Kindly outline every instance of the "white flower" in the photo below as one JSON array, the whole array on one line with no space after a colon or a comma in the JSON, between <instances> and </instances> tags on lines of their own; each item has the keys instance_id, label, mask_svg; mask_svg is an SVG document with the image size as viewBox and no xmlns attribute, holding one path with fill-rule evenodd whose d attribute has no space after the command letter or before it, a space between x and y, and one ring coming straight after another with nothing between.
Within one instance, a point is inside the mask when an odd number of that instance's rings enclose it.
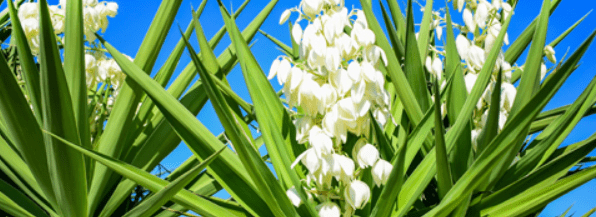
<instances>
[{"instance_id":1,"label":"white flower","mask_svg":"<svg viewBox=\"0 0 596 217\"><path fill-rule=\"evenodd\" d=\"M543 80L546 75L547 71L547 68L545 64L544 63L544 62L541 63L540 74L541 72L540 77L541 75L540 80Z\"/></svg>"},{"instance_id":2,"label":"white flower","mask_svg":"<svg viewBox=\"0 0 596 217\"><path fill-rule=\"evenodd\" d=\"M278 58L276 58L271 65L270 72L269 70L268 80L274 79L272 78L275 77L277 73L279 66L281 62Z\"/></svg>"},{"instance_id":3,"label":"white flower","mask_svg":"<svg viewBox=\"0 0 596 217\"><path fill-rule=\"evenodd\" d=\"M483 3L477 5L479 6L476 9L474 17L474 20L477 26L482 29L486 27L486 24L489 14L488 15L489 9L486 4L481 4Z\"/></svg>"},{"instance_id":4,"label":"white flower","mask_svg":"<svg viewBox=\"0 0 596 217\"><path fill-rule=\"evenodd\" d=\"M340 118L347 121L355 121L358 116L356 112L356 108L351 97L347 97L338 101L337 105L338 109L338 114L339 118Z\"/></svg>"},{"instance_id":5,"label":"white flower","mask_svg":"<svg viewBox=\"0 0 596 217\"><path fill-rule=\"evenodd\" d=\"M302 201L297 191L293 185L291 188L286 191L286 195L287 195L291 202L295 207L299 207L302 202Z\"/></svg>"},{"instance_id":6,"label":"white flower","mask_svg":"<svg viewBox=\"0 0 596 217\"><path fill-rule=\"evenodd\" d=\"M467 57L471 44L469 40L463 35L462 36L461 34L457 36L456 41L456 47L459 54L462 59L466 57Z\"/></svg>"},{"instance_id":7,"label":"white flower","mask_svg":"<svg viewBox=\"0 0 596 217\"><path fill-rule=\"evenodd\" d=\"M313 119L308 116L301 116L303 117L296 118L293 122L296 127L296 140L301 144L305 143L311 129L313 125Z\"/></svg>"},{"instance_id":8,"label":"white flower","mask_svg":"<svg viewBox=\"0 0 596 217\"><path fill-rule=\"evenodd\" d=\"M326 112L327 108L331 107L336 101L337 97L337 93L335 89L331 84L326 83L321 86L320 91L318 108L320 114L324 114Z\"/></svg>"},{"instance_id":9,"label":"white flower","mask_svg":"<svg viewBox=\"0 0 596 217\"><path fill-rule=\"evenodd\" d=\"M492 7L496 9L494 10L499 10L501 7L502 2L503 4L502 0L493 0L492 3Z\"/></svg>"},{"instance_id":10,"label":"white flower","mask_svg":"<svg viewBox=\"0 0 596 217\"><path fill-rule=\"evenodd\" d=\"M324 1L322 0L303 0L301 3L303 12L304 12L306 16L311 17L315 17L315 15L319 14L322 9L322 8Z\"/></svg>"},{"instance_id":11,"label":"white flower","mask_svg":"<svg viewBox=\"0 0 596 217\"><path fill-rule=\"evenodd\" d=\"M365 144L366 140L365 139L361 139L355 144L353 152L353 156L356 156L357 161L360 168L365 168L371 166L372 166L376 163L379 158L379 153L375 146L374 146L370 144Z\"/></svg>"},{"instance_id":12,"label":"white flower","mask_svg":"<svg viewBox=\"0 0 596 217\"><path fill-rule=\"evenodd\" d=\"M512 12L512 8L510 4L506 2L501 4L503 16L503 18L508 18L509 16Z\"/></svg>"},{"instance_id":13,"label":"white flower","mask_svg":"<svg viewBox=\"0 0 596 217\"><path fill-rule=\"evenodd\" d=\"M347 72L350 78L355 82L357 82L361 80L362 72L360 63L356 62L358 61L353 61L348 65Z\"/></svg>"},{"instance_id":14,"label":"white flower","mask_svg":"<svg viewBox=\"0 0 596 217\"><path fill-rule=\"evenodd\" d=\"M323 203L316 207L319 211L319 216L324 217L340 217L341 213L340 207L335 203L329 201Z\"/></svg>"},{"instance_id":15,"label":"white flower","mask_svg":"<svg viewBox=\"0 0 596 217\"><path fill-rule=\"evenodd\" d=\"M361 46L367 47L374 44L376 39L375 36L374 32L373 32L369 29L362 27L362 25L354 25L354 28L351 33L352 38Z\"/></svg>"},{"instance_id":16,"label":"white flower","mask_svg":"<svg viewBox=\"0 0 596 217\"><path fill-rule=\"evenodd\" d=\"M473 147L478 147L478 139L481 132L481 129L474 129L476 130L472 130L471 135L471 140Z\"/></svg>"},{"instance_id":17,"label":"white flower","mask_svg":"<svg viewBox=\"0 0 596 217\"><path fill-rule=\"evenodd\" d=\"M306 150L296 158L295 163L294 161L290 168L294 168L297 164L299 162L301 162L311 173L318 170L320 168L321 164L321 160L318 155L317 157L316 151L312 148Z\"/></svg>"},{"instance_id":18,"label":"white flower","mask_svg":"<svg viewBox=\"0 0 596 217\"><path fill-rule=\"evenodd\" d=\"M302 30L301 26L297 23L292 27L292 36L294 40L299 45L302 38Z\"/></svg>"},{"instance_id":19,"label":"white flower","mask_svg":"<svg viewBox=\"0 0 596 217\"><path fill-rule=\"evenodd\" d=\"M346 187L345 194L345 198L347 203L354 209L359 209L365 206L370 198L371 195L369 186L365 183L359 180L354 180Z\"/></svg>"},{"instance_id":20,"label":"white flower","mask_svg":"<svg viewBox=\"0 0 596 217\"><path fill-rule=\"evenodd\" d=\"M501 111L499 114L498 130L501 131L506 123L509 113L505 111Z\"/></svg>"},{"instance_id":21,"label":"white flower","mask_svg":"<svg viewBox=\"0 0 596 217\"><path fill-rule=\"evenodd\" d=\"M305 74L300 85L298 99L298 103L303 109L306 114L314 117L319 111L319 99L320 95L319 95L321 87L317 82L312 79L312 74ZM291 72L294 73L294 71Z\"/></svg>"},{"instance_id":22,"label":"white flower","mask_svg":"<svg viewBox=\"0 0 596 217\"><path fill-rule=\"evenodd\" d=\"M86 6L94 6L98 4L97 0L83 0L83 4Z\"/></svg>"},{"instance_id":23,"label":"white flower","mask_svg":"<svg viewBox=\"0 0 596 217\"><path fill-rule=\"evenodd\" d=\"M465 79L466 88L469 94L471 91L477 79L477 75L471 73L467 73L469 74L466 74L464 79Z\"/></svg>"},{"instance_id":24,"label":"white flower","mask_svg":"<svg viewBox=\"0 0 596 217\"><path fill-rule=\"evenodd\" d=\"M38 4L33 2L24 2L18 9L18 16L20 20L23 20L27 18L34 18L38 19L39 17L39 13Z\"/></svg>"},{"instance_id":25,"label":"white flower","mask_svg":"<svg viewBox=\"0 0 596 217\"><path fill-rule=\"evenodd\" d=\"M281 25L286 22L289 18L291 14L291 10L290 9L286 9L288 10L285 10L282 14L280 18L279 24Z\"/></svg>"},{"instance_id":26,"label":"white flower","mask_svg":"<svg viewBox=\"0 0 596 217\"><path fill-rule=\"evenodd\" d=\"M463 14L463 19L465 24L469 31L474 32L476 28L476 22L472 13L469 8L465 8Z\"/></svg>"},{"instance_id":27,"label":"white flower","mask_svg":"<svg viewBox=\"0 0 596 217\"><path fill-rule=\"evenodd\" d=\"M510 111L513 104L514 100L515 99L517 90L516 89L512 84L508 83L502 83L501 88L501 99L500 101L501 105L501 109L506 111Z\"/></svg>"},{"instance_id":28,"label":"white flower","mask_svg":"<svg viewBox=\"0 0 596 217\"><path fill-rule=\"evenodd\" d=\"M313 126L310 131L309 134L309 140L311 145L314 149L318 157L320 158L324 155L327 155L333 153L333 144L331 138L318 126Z\"/></svg>"},{"instance_id":29,"label":"white flower","mask_svg":"<svg viewBox=\"0 0 596 217\"><path fill-rule=\"evenodd\" d=\"M443 66L442 61L437 57L434 58L434 61L429 55L426 60L425 66L428 71L432 74L436 76L439 81L440 81L442 76Z\"/></svg>"},{"instance_id":30,"label":"white flower","mask_svg":"<svg viewBox=\"0 0 596 217\"><path fill-rule=\"evenodd\" d=\"M551 63L555 63L557 62L555 54L555 52L552 46L548 45L544 48L544 52L547 58Z\"/></svg>"},{"instance_id":31,"label":"white flower","mask_svg":"<svg viewBox=\"0 0 596 217\"><path fill-rule=\"evenodd\" d=\"M353 177L355 168L355 164L354 164L353 160L345 156L337 154L333 154L332 156L332 160L331 171L333 176L339 181L349 182Z\"/></svg>"},{"instance_id":32,"label":"white flower","mask_svg":"<svg viewBox=\"0 0 596 217\"><path fill-rule=\"evenodd\" d=\"M384 160L380 159L379 159L372 169L372 176L375 183L379 188L382 185L386 184L386 183L393 168L393 166L388 162Z\"/></svg>"},{"instance_id":33,"label":"white flower","mask_svg":"<svg viewBox=\"0 0 596 217\"><path fill-rule=\"evenodd\" d=\"M484 66L485 59L486 59L484 50L478 46L474 45L472 45L468 53L467 60L469 63L474 69L479 70Z\"/></svg>"},{"instance_id":34,"label":"white flower","mask_svg":"<svg viewBox=\"0 0 596 217\"><path fill-rule=\"evenodd\" d=\"M342 69L335 73L331 73L330 80L331 80L331 84L335 87L338 93L340 98L344 96L351 88L353 84L353 82L348 74L348 73L349 72L342 68Z\"/></svg>"},{"instance_id":35,"label":"white flower","mask_svg":"<svg viewBox=\"0 0 596 217\"><path fill-rule=\"evenodd\" d=\"M453 6L460 12L462 11L464 4L466 0L453 0Z\"/></svg>"},{"instance_id":36,"label":"white flower","mask_svg":"<svg viewBox=\"0 0 596 217\"><path fill-rule=\"evenodd\" d=\"M337 71L341 63L340 50L339 50L335 47L328 47L326 51L325 66L327 70L332 71Z\"/></svg>"}]
</instances>

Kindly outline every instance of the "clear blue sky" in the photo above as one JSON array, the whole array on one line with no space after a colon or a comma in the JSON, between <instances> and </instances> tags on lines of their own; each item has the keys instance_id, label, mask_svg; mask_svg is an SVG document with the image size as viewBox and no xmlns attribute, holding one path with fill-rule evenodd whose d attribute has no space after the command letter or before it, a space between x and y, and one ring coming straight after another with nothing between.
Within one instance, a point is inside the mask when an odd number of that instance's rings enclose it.
<instances>
[{"instance_id":1,"label":"clear blue sky","mask_svg":"<svg viewBox=\"0 0 596 217\"><path fill-rule=\"evenodd\" d=\"M104 35L105 39L122 52L134 57L159 5L162 0L115 0L120 6L118 17L111 19L109 27ZM550 109L569 104L574 101L596 73L596 45L592 45L582 60L582 65L568 80L546 109ZM574 205L569 214L581 215L590 209L596 206L596 180L592 180L583 186L553 202L546 208L541 216L554 216L559 215L572 204ZM551 18L548 32L547 43L554 39L571 25L587 13L596 7L596 1L563 1ZM508 32L511 40L515 39L540 11L541 1L537 0L521 0L517 8ZM289 45L290 37L287 25L279 26L278 22L281 14L285 9L293 7L299 4L300 0L280 0L261 28ZM557 57L561 58L568 48L573 52L580 44L596 27L596 13L588 17L571 35L556 47ZM273 59L282 54L273 43L261 35L257 34L253 51L262 68L267 72ZM210 0L200 20L208 37L212 37L223 24L216 0ZM583 140L596 131L596 115L582 120L563 144L567 145ZM264 0L252 0L237 20L239 27L244 28L268 2ZM216 135L223 130L209 102L197 117ZM165 167L172 169L177 167L192 154L185 145L181 145L162 162ZM228 77L234 91L249 102L251 102L240 70L237 66ZM201 0L184 0L175 21L185 28L191 19L191 4L197 9ZM175 23L167 39L157 62L158 66L162 64L181 36ZM229 45L230 41L227 34L215 51L217 55ZM228 9L236 9L244 0L224 0ZM186 52L182 58L177 73L191 60ZM359 1L351 0L346 0L347 8L361 8ZM381 19L377 1L373 1L378 19ZM460 17L452 11L454 21L463 24ZM444 7L444 2L440 0L435 5L435 9ZM274 81L273 88L280 89L279 85ZM398 0L401 5L405 5L406 0ZM293 14L290 20L295 20L297 15ZM416 14L417 20L421 19L421 14ZM57 0L51 0L50 4L56 4ZM526 60L524 55L520 60ZM591 156L596 155L594 151Z\"/></svg>"}]
</instances>

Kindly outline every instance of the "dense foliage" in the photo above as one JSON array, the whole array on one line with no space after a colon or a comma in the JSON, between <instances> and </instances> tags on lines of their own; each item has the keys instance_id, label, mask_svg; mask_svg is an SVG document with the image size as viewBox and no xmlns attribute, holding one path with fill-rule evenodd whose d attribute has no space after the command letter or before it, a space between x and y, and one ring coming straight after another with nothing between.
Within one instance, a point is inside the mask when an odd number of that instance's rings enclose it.
<instances>
[{"instance_id":1,"label":"dense foliage","mask_svg":"<svg viewBox=\"0 0 596 217\"><path fill-rule=\"evenodd\" d=\"M7 41L0 57L0 208L6 215L25 216L276 216L528 216L538 214L550 202L596 177L596 167L576 167L595 159L585 157L596 148L596 135L565 147L559 147L581 119L596 112L596 78L571 105L547 111L542 110L576 68L595 36L594 32L570 56L555 56L556 47L582 20L578 22L547 45L548 18L562 0L543 0L540 14L517 39L510 39L506 32L515 13L516 0L451 0L464 24L453 23L449 7L436 10L433 0L426 0L421 23L415 23L412 0L408 1L404 11L396 1L380 2L382 22L374 14L371 0L361 0L361 9L348 10L343 0L304 0L281 14L279 24L290 24L291 46L264 32L285 54L274 59L270 66L259 66L249 45L278 1L271 0L242 32L234 20L248 4L247 0L232 14L218 1L225 25L208 41L199 20L207 1L202 1L175 48L169 52L167 61L156 69L156 58L183 0L163 0L135 58L128 57L102 38L111 19L117 19L117 3L93 0L61 0L57 6L44 1L6 1L7 9L0 13L0 41ZM194 155L173 171L157 175L149 173L183 141ZM209 99L225 131L214 136L196 117ZM226 76L236 65L240 65L252 104L246 102L231 89ZM233 42L217 57L213 51L227 32ZM173 76L185 50L189 51L192 60L177 76ZM194 31L201 51L197 53L188 40ZM232 196L227 200L212 196L223 190ZM269 82L275 78L283 89L277 93ZM268 153L263 157L258 150L264 145ZM519 59L524 51L529 52L525 60Z\"/></svg>"}]
</instances>

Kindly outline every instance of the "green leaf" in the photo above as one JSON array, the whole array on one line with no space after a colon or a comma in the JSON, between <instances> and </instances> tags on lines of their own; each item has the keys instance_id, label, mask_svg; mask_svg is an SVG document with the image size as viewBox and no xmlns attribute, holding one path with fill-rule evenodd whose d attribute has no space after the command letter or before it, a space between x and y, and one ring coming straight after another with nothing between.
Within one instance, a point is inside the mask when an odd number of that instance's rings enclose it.
<instances>
[{"instance_id":1,"label":"green leaf","mask_svg":"<svg viewBox=\"0 0 596 217\"><path fill-rule=\"evenodd\" d=\"M74 115L78 129L82 147L91 148L91 143L89 119L87 112L87 89L85 63L85 48L83 22L83 1L67 1L65 8L65 28L64 41L67 42L64 46L64 69L73 104ZM85 160L87 180L89 182L91 181L93 165L89 158Z\"/></svg>"},{"instance_id":2,"label":"green leaf","mask_svg":"<svg viewBox=\"0 0 596 217\"><path fill-rule=\"evenodd\" d=\"M417 43L414 26L414 22L412 6L412 0L408 0L407 20L406 43L404 69L406 73L407 80L409 83L419 104L422 111L428 110L430 102L429 94L427 88L426 73L423 64L423 60L425 60L426 56L421 57L418 43ZM424 34L421 31L420 37L422 38ZM425 51L424 53L421 55L425 55ZM430 5L432 6L432 1ZM428 39L428 34L426 38Z\"/></svg>"},{"instance_id":3,"label":"green leaf","mask_svg":"<svg viewBox=\"0 0 596 217\"><path fill-rule=\"evenodd\" d=\"M127 77L137 82L143 90L147 92L148 96L152 99L176 132L180 136L199 159L205 159L217 150L224 146L204 125L179 102L168 93L137 66L130 61L107 42L102 41L103 44L122 68ZM224 151L219 158L209 165L210 172L220 184L244 207L252 214L261 213L267 213L268 209L255 190L249 177L236 155L229 151Z\"/></svg>"},{"instance_id":4,"label":"green leaf","mask_svg":"<svg viewBox=\"0 0 596 217\"><path fill-rule=\"evenodd\" d=\"M42 189L40 193L43 193L51 204L56 204L56 198L51 182L50 174L48 170L48 163L46 155L47 150L44 141L41 129L24 96L23 96L17 81L13 78L12 73L3 56L0 56L0 77L4 78L0 80L0 119L5 127L2 131L10 136L10 140L17 150L16 157L20 154L38 183Z\"/></svg>"},{"instance_id":5,"label":"green leaf","mask_svg":"<svg viewBox=\"0 0 596 217\"><path fill-rule=\"evenodd\" d=\"M577 21L564 32L560 34L557 38L552 41L548 44L552 47L555 47L575 29L587 16L591 13L591 11L589 12Z\"/></svg>"},{"instance_id":6,"label":"green leaf","mask_svg":"<svg viewBox=\"0 0 596 217\"><path fill-rule=\"evenodd\" d=\"M205 85L205 89L222 124L241 161L246 168L248 173L270 209L276 215L296 215L294 209L283 209L284 206L292 208L288 198L282 197L278 201L273 195L279 195L284 193L279 184L260 157L259 153L252 147L254 142L252 136L245 123L241 121L239 116L234 114L221 93L216 86L211 74L217 74L220 69L219 65L215 65L215 57L208 45L201 26L197 21L195 27L205 62L205 66L194 54L190 56L198 69L200 75ZM185 42L190 54L196 53L188 41ZM233 35L229 27L227 19L226 24L231 35Z\"/></svg>"},{"instance_id":7,"label":"green leaf","mask_svg":"<svg viewBox=\"0 0 596 217\"><path fill-rule=\"evenodd\" d=\"M542 56L544 49L547 31L550 5L550 0L544 0L543 2L541 14L538 19L536 30L533 37L531 46L525 63L521 80L517 88L517 92L509 113L509 117L515 116L520 109L529 102L532 97L537 93L540 88ZM497 180L501 178L508 168L518 152L517 145L510 146L510 150L498 163L490 177L490 186L494 185ZM520 144L525 140L529 126L528 129L524 129L525 132L519 137L515 143Z\"/></svg>"},{"instance_id":8,"label":"green leaf","mask_svg":"<svg viewBox=\"0 0 596 217\"><path fill-rule=\"evenodd\" d=\"M519 179L546 162L572 130L583 117L587 110L592 106L596 99L596 81L593 81L578 98L565 113L548 126L547 128L532 141L524 151L525 155L507 170L502 178L498 182L497 188L500 186L505 186L515 180Z\"/></svg>"},{"instance_id":9,"label":"green leaf","mask_svg":"<svg viewBox=\"0 0 596 217\"><path fill-rule=\"evenodd\" d=\"M509 24L510 19L507 19L502 28L497 38L495 45L490 52L475 84L472 89L471 94L467 98L464 105L455 122L446 135L446 140L448 155L456 145L457 139L462 135L469 123L469 117L471 117L478 101L485 90L490 80L494 66L501 48L502 43ZM411 205L416 201L422 192L433 178L436 172L436 157L433 148L420 163L405 183L409 188L405 188L400 192L399 207L398 213L401 217L409 210ZM468 198L467 194L463 193L458 195L459 199ZM448 214L452 211L454 207L449 207ZM447 196L443 199L448 199ZM428 128L428 126L423 127ZM460 182L459 180L456 184Z\"/></svg>"},{"instance_id":10,"label":"green leaf","mask_svg":"<svg viewBox=\"0 0 596 217\"><path fill-rule=\"evenodd\" d=\"M293 145L297 143L295 138L291 136L293 132L292 124L287 113L275 91L273 89L249 48L239 31L234 20L232 20L224 7L221 1L218 1L229 34L238 54L243 73L250 95L254 102L258 122L270 157L271 157L275 171L287 189L293 184L307 207L309 215L317 215L313 206L307 198L306 194L301 187L302 185L295 171L290 168L291 162L294 160ZM277 198L282 209L292 208L291 204L287 198ZM275 195L282 195L286 192L278 190L275 185L270 187ZM284 210L286 215L296 215L294 209Z\"/></svg>"},{"instance_id":11,"label":"green leaf","mask_svg":"<svg viewBox=\"0 0 596 217\"><path fill-rule=\"evenodd\" d=\"M401 10L397 1L387 1L392 17L398 33L398 35L401 41L405 41L406 33L406 23Z\"/></svg>"},{"instance_id":12,"label":"green leaf","mask_svg":"<svg viewBox=\"0 0 596 217\"><path fill-rule=\"evenodd\" d=\"M285 44L269 34L259 29L259 32L268 39L276 45L287 55L292 56L292 58L298 58L295 56L293 56L293 49L289 46Z\"/></svg>"},{"instance_id":13,"label":"green leaf","mask_svg":"<svg viewBox=\"0 0 596 217\"><path fill-rule=\"evenodd\" d=\"M479 141L477 149L477 153L481 153L485 148L494 138L498 134L500 118L501 102L500 103L501 95L502 73L500 69L497 76L497 80L492 89L489 108L488 113L488 117L486 121L485 125L479 137Z\"/></svg>"},{"instance_id":14,"label":"green leaf","mask_svg":"<svg viewBox=\"0 0 596 217\"><path fill-rule=\"evenodd\" d=\"M533 39L533 34L534 36L536 30L536 26L538 22L538 18L539 17L535 18L509 47L505 53L505 61L512 64L515 63ZM550 5L549 9L549 14L552 14L562 0L553 0ZM512 76L512 82L516 82L519 77Z\"/></svg>"},{"instance_id":15,"label":"green leaf","mask_svg":"<svg viewBox=\"0 0 596 217\"><path fill-rule=\"evenodd\" d=\"M195 166L189 170L181 176L153 195L125 214L124 216L146 216L151 214L158 210L169 200L180 191L189 183L216 158L218 157L221 152L228 147L224 147L212 155L199 164Z\"/></svg>"},{"instance_id":16,"label":"green leaf","mask_svg":"<svg viewBox=\"0 0 596 217\"><path fill-rule=\"evenodd\" d=\"M0 180L0 203L3 210L7 211L13 215L18 216L24 216L24 214L29 214L26 216L48 216L43 210L24 194L4 181L5 180ZM15 204L11 204L12 201Z\"/></svg>"},{"instance_id":17,"label":"green leaf","mask_svg":"<svg viewBox=\"0 0 596 217\"><path fill-rule=\"evenodd\" d=\"M379 3L380 4L384 22L386 26L386 29L389 35L389 38L391 42L393 50L395 53L398 59L402 59L405 55L405 49L399 37L398 33L391 23L389 16L386 11L384 6L380 0Z\"/></svg>"},{"instance_id":18,"label":"green leaf","mask_svg":"<svg viewBox=\"0 0 596 217\"><path fill-rule=\"evenodd\" d=\"M165 87L173 74L184 50L184 42L181 38L171 54L170 55L164 64L157 73L155 79L159 83L164 87ZM154 104L150 99L146 98L145 99L135 118L135 121L138 125L136 130L134 136L129 136L129 142L133 143L137 136L146 128L142 127L155 112ZM187 88L191 81L195 75L195 71L185 70L186 73L182 73L177 77L176 81L172 84L170 93L177 98L179 98ZM225 33L225 26L223 26L212 38L209 43L214 50L215 48L223 37ZM235 18L241 13L246 6L249 0L246 0L237 10L234 15ZM185 33L189 38L194 28L194 23L192 20ZM208 0L204 1L203 0L197 11L199 18ZM188 65L192 67L192 64Z\"/></svg>"},{"instance_id":19,"label":"green leaf","mask_svg":"<svg viewBox=\"0 0 596 217\"><path fill-rule=\"evenodd\" d=\"M393 167L389 177L380 194L370 216L375 217L389 216L393 209L395 202L398 198L398 195L403 185L405 172L407 167L404 164L405 159L406 155L407 145L403 143L399 148L396 155L391 162Z\"/></svg>"},{"instance_id":20,"label":"green leaf","mask_svg":"<svg viewBox=\"0 0 596 217\"><path fill-rule=\"evenodd\" d=\"M579 162L583 157L587 155L596 148L596 134L593 135L577 144L578 147L560 156L520 179L486 197L472 208L482 210L495 206L511 198L516 195L520 194L536 185L542 185L546 184L549 185L553 183Z\"/></svg>"},{"instance_id":21,"label":"green leaf","mask_svg":"<svg viewBox=\"0 0 596 217\"><path fill-rule=\"evenodd\" d=\"M431 26L433 10L433 0L426 0L426 4L424 10L423 19L420 25L419 39L417 39L420 58L423 62L427 56L428 48L430 37L432 31ZM413 13L410 2L409 7L407 14ZM413 16L411 22L414 23ZM409 26L407 31L411 31ZM408 22L410 22L410 18L408 18Z\"/></svg>"},{"instance_id":22,"label":"green leaf","mask_svg":"<svg viewBox=\"0 0 596 217\"><path fill-rule=\"evenodd\" d=\"M0 207L2 207L3 211L4 211L14 216L29 216L33 217L34 215L29 212L10 199L8 196L3 193L3 191L0 191Z\"/></svg>"},{"instance_id":23,"label":"green leaf","mask_svg":"<svg viewBox=\"0 0 596 217\"><path fill-rule=\"evenodd\" d=\"M435 103L434 105L435 109L435 140L437 172L437 177L439 198L443 198L446 193L448 192L452 185L452 178L449 166L448 157L446 148L445 143L443 122L441 112L441 103L439 87L439 82L435 77L435 81L433 85L434 89L434 93Z\"/></svg>"},{"instance_id":24,"label":"green leaf","mask_svg":"<svg viewBox=\"0 0 596 217\"><path fill-rule=\"evenodd\" d=\"M573 67L587 48L594 36L594 33L564 65L561 70L557 71L552 74L553 78L544 83L542 89L522 108L518 114L509 117L510 119L501 132L487 147L477 158L477 159L468 170L452 188L438 206L424 216L446 216L465 198L462 198L470 193L483 182L483 178L488 177L495 166L495 161L501 159L502 155L509 151L514 143L530 124L532 119L536 117L543 108L564 82L571 72ZM500 45L492 49L499 49Z\"/></svg>"},{"instance_id":25,"label":"green leaf","mask_svg":"<svg viewBox=\"0 0 596 217\"><path fill-rule=\"evenodd\" d=\"M13 147L6 141L4 135L1 136L5 139L0 139L0 169L5 176L5 180L10 180L13 184L12 184L45 210L48 210L49 213L55 214L52 207L49 203L40 187L28 166L20 157Z\"/></svg>"},{"instance_id":26,"label":"green leaf","mask_svg":"<svg viewBox=\"0 0 596 217\"><path fill-rule=\"evenodd\" d=\"M12 1L8 1L8 9L10 13L10 19L12 23L12 40L16 45L19 56L20 64L22 71L22 75L27 89L27 93L30 99L30 102L33 107L34 112L37 122L41 124L41 102L40 79L40 75L36 65L30 48L19 18L17 10L16 10Z\"/></svg>"},{"instance_id":27,"label":"green leaf","mask_svg":"<svg viewBox=\"0 0 596 217\"><path fill-rule=\"evenodd\" d=\"M61 58L56 45L56 38L50 16L47 1L39 0L40 26L40 40L41 84L43 128L63 138L67 141L80 145L80 140L73 109L71 98L66 79L62 66ZM53 187L59 209L58 214L66 216L83 216L87 215L87 186L85 164L83 157L80 153L62 146L63 141L58 140L44 134L44 140L47 148L48 166Z\"/></svg>"},{"instance_id":28,"label":"green leaf","mask_svg":"<svg viewBox=\"0 0 596 217\"><path fill-rule=\"evenodd\" d=\"M401 65L394 52L386 52L388 61L387 72L394 87L396 94L404 106L407 115L414 125L418 124L424 115L409 83L403 82L407 80L406 76L402 70L400 65ZM383 30L376 19L372 10L371 0L360 0L363 12L364 12L370 29L375 33L376 43L379 46L385 51L391 50L391 47L384 34Z\"/></svg>"},{"instance_id":29,"label":"green leaf","mask_svg":"<svg viewBox=\"0 0 596 217\"><path fill-rule=\"evenodd\" d=\"M124 150L124 154L128 149L130 144L126 144L127 137L131 131L133 118L143 94L139 86L127 78L126 81L114 103L110 118L105 127L105 130L97 145L96 150L101 153L112 157L119 158ZM162 2L142 43L138 51L134 61L141 69L145 73L151 72L161 48L169 31L163 31L170 29L172 23L183 0L162 1ZM107 194L109 189L117 182L118 176L114 174L104 166L98 165L94 169L93 177L89 191L89 214L93 214L100 204L103 197Z\"/></svg>"},{"instance_id":30,"label":"green leaf","mask_svg":"<svg viewBox=\"0 0 596 217\"><path fill-rule=\"evenodd\" d=\"M593 208L587 212L583 215L581 216L584 217L589 217L594 213L596 212L596 207Z\"/></svg>"},{"instance_id":31,"label":"green leaf","mask_svg":"<svg viewBox=\"0 0 596 217\"><path fill-rule=\"evenodd\" d=\"M62 144L85 155L102 164L114 171L125 177L133 180L139 184L153 192L157 192L167 187L170 183L135 167L118 160L94 151L86 149L77 145L73 144L62 138L50 132L44 131L49 135L54 138L63 142ZM193 208L193 210L203 215L210 216L234 216L225 209L216 205L209 201L190 192L183 190L174 195L173 200L178 203L184 204L186 206Z\"/></svg>"},{"instance_id":32,"label":"green leaf","mask_svg":"<svg viewBox=\"0 0 596 217\"><path fill-rule=\"evenodd\" d=\"M167 124L158 109L154 109L152 113L157 114L146 126L157 126L154 128L148 127L144 129L142 133L136 137L132 148L127 155L129 156L133 153L133 150L137 150L147 142L152 144L157 143L160 145L167 144L166 146L174 146L179 144L180 140L175 134L168 123ZM186 95L181 99L181 103L196 115L207 101L207 97L202 88L202 84L199 79L188 91ZM167 92L176 98L179 98L193 78L197 70L191 61L183 70ZM262 24L273 8L276 2L270 2L243 31L243 36L246 41L251 41ZM230 45L218 58L218 62L221 67L224 74L228 74L236 63L237 59L235 49ZM209 41L212 48L225 33L225 26ZM234 16L238 15L240 11L237 11ZM239 9L246 4L246 1ZM158 136L152 136L157 134L161 134ZM148 137L154 137L151 139Z\"/></svg>"},{"instance_id":33,"label":"green leaf","mask_svg":"<svg viewBox=\"0 0 596 217\"><path fill-rule=\"evenodd\" d=\"M596 167L590 167L561 180L558 181L553 184L546 187L540 186L535 186L527 191L523 194L520 194L491 209L482 212L489 216L524 216L537 210L570 191L595 178L596 178Z\"/></svg>"},{"instance_id":34,"label":"green leaf","mask_svg":"<svg viewBox=\"0 0 596 217\"><path fill-rule=\"evenodd\" d=\"M446 34L447 32L446 42L445 73L447 78L453 80L453 82L448 89L446 103L447 117L451 125L455 124L457 118L462 110L468 95L465 82L464 75L461 64L461 58L457 50L455 40L449 7L446 3ZM458 145L454 147L450 156L451 169L454 182L459 179L467 169L470 163L469 158L471 158L472 149L471 136L471 126L469 121L464 128L456 143Z\"/></svg>"}]
</instances>

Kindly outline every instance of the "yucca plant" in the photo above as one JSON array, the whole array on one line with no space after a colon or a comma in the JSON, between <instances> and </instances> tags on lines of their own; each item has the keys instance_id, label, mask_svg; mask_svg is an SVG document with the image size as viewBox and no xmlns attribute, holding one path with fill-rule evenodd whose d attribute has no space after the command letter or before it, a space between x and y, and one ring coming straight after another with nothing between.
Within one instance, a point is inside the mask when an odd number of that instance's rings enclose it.
<instances>
[{"instance_id":1,"label":"yucca plant","mask_svg":"<svg viewBox=\"0 0 596 217\"><path fill-rule=\"evenodd\" d=\"M287 45L264 32L286 55L278 58L269 66L259 66L248 45L278 1L272 0L241 33L234 20L247 4L247 0L232 14L218 1L225 26L208 41L199 20L207 0L202 1L186 31L180 30L180 40L153 78L148 75L154 70L157 57L181 4L181 0L163 0L134 60L126 56L96 33L107 26L106 17L115 15L118 6L106 2L67 0L56 6L49 6L46 0L34 3L7 1L8 7L0 20L10 44L0 57L0 206L7 216L193 216L190 211L202 216L525 216L537 214L551 201L596 177L596 169L592 166L570 171L574 166L594 159L585 157L596 147L595 136L565 147L559 147L578 122L595 111L596 80L592 81L573 104L548 111L541 111L575 69L594 38L593 32L569 58L557 63L553 48L577 26L578 22L546 46L548 19L561 0L543 0L541 13L504 52L501 46L509 40L506 33L516 1L453 0L453 5L463 12L465 26L452 23L449 7L443 14L433 11L433 0L427 0L420 29L415 28L412 1L408 1L405 17L396 1L387 1L389 12L381 2L383 25L376 19L370 0L361 0L362 10L347 11L342 0L306 0L281 15L280 24L285 23L294 12L299 18L290 25L293 45ZM164 179L150 173L182 140L194 154ZM215 136L195 117L209 99L225 131ZM248 103L232 90L226 76L238 62L253 104ZM188 50L192 60L177 77L172 78L184 50ZM218 58L213 51L226 32L233 42ZM285 87L277 93L267 79L275 78ZM189 41L194 30L201 52L196 52ZM224 190L232 197L227 200L212 196ZM549 70L544 64L544 57L557 65ZM526 60L518 60L524 50L529 50ZM259 149L264 145L268 154L261 157ZM97 19L89 19L91 10L96 10ZM271 67L268 77L263 71L264 67ZM191 85L197 73L201 79ZM256 134L249 126L259 128Z\"/></svg>"}]
</instances>

